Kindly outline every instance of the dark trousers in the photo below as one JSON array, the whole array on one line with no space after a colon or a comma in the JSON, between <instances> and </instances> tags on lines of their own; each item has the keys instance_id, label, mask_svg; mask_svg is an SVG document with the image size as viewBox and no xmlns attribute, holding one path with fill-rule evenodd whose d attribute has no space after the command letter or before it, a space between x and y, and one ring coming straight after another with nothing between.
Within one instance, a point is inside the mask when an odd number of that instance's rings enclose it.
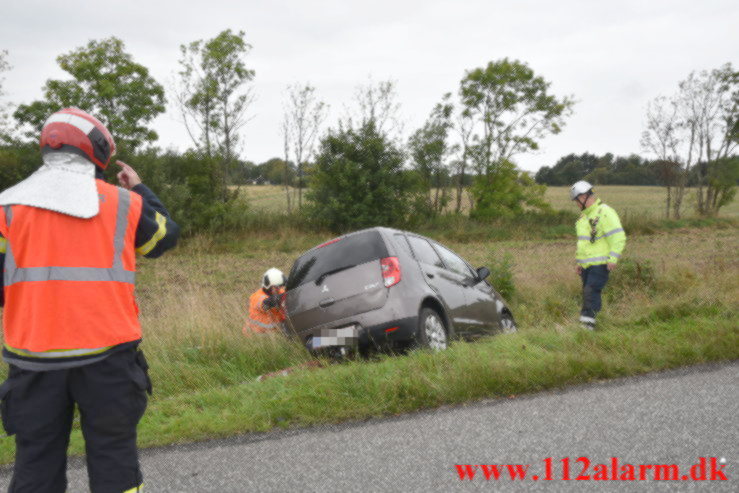
<instances>
[{"instance_id":1,"label":"dark trousers","mask_svg":"<svg viewBox=\"0 0 739 493\"><path fill-rule=\"evenodd\" d=\"M596 314L601 310L601 293L607 282L609 277L609 272L606 264L591 266L583 270L581 275L583 287L583 304L581 312L581 316L595 318Z\"/></svg>"},{"instance_id":2,"label":"dark trousers","mask_svg":"<svg viewBox=\"0 0 739 493\"><path fill-rule=\"evenodd\" d=\"M10 364L8 380L2 386L2 411L3 424L8 434L16 436L16 458L9 493L63 493L67 487L66 471L68 447L75 403L79 407L81 429L85 440L87 465L91 492L96 493L120 493L143 484L136 444L136 427L147 406L146 392L151 390L144 354L134 348L127 348L114 353L99 362L75 368L40 372L23 370Z\"/></svg>"}]
</instances>

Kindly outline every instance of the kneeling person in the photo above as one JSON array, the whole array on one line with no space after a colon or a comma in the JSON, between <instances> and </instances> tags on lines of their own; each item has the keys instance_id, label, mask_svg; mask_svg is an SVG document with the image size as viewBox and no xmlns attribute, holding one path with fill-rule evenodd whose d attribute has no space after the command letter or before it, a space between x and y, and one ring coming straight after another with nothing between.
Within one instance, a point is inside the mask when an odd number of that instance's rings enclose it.
<instances>
[{"instance_id":1,"label":"kneeling person","mask_svg":"<svg viewBox=\"0 0 739 493\"><path fill-rule=\"evenodd\" d=\"M285 314L280 304L282 296L285 292L286 278L280 269L270 268L263 276L261 288L256 291L250 296L249 307L249 314L243 329L245 335L256 333L282 333L282 324L285 319Z\"/></svg>"}]
</instances>

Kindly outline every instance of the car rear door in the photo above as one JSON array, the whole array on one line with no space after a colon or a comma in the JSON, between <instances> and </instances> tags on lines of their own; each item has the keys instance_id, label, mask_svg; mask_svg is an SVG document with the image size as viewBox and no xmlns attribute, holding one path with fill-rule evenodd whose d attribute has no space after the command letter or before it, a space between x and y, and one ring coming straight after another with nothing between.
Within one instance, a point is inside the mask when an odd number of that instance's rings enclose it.
<instances>
[{"instance_id":1,"label":"car rear door","mask_svg":"<svg viewBox=\"0 0 739 493\"><path fill-rule=\"evenodd\" d=\"M465 310L467 302L461 276L447 269L436 251L431 245L429 241L424 238L409 234L407 237L413 251L414 256L418 262L425 279L428 284L437 294L447 308L449 317L454 325L455 332L459 334L466 332L468 328L468 321L465 315Z\"/></svg>"},{"instance_id":2,"label":"car rear door","mask_svg":"<svg viewBox=\"0 0 739 493\"><path fill-rule=\"evenodd\" d=\"M384 241L379 232L375 230L368 230L332 240L311 250L296 260L288 278L285 306L288 319L294 330L301 331L380 308L386 303L388 290L384 285L380 260L388 255Z\"/></svg>"}]
</instances>

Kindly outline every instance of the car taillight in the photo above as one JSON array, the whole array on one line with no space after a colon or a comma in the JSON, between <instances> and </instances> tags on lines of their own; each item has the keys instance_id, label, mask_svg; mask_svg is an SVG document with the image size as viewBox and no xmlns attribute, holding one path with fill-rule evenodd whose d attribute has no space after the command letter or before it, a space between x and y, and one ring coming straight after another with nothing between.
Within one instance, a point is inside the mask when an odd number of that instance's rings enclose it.
<instances>
[{"instance_id":1,"label":"car taillight","mask_svg":"<svg viewBox=\"0 0 739 493\"><path fill-rule=\"evenodd\" d=\"M397 257L389 257L381 259L381 269L385 287L390 287L400 282L401 278L401 272L398 259Z\"/></svg>"}]
</instances>

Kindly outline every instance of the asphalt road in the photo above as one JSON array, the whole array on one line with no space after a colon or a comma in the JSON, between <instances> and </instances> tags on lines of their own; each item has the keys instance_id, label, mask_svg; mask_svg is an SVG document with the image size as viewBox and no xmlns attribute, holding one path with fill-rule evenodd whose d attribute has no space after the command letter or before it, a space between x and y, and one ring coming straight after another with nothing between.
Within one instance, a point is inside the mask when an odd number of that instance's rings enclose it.
<instances>
[{"instance_id":1,"label":"asphalt road","mask_svg":"<svg viewBox=\"0 0 739 493\"><path fill-rule=\"evenodd\" d=\"M446 408L389 419L295 431L250 435L197 444L143 451L142 458L147 492L346 491L634 491L739 491L739 361L729 364L702 366L576 387L517 398L492 400L462 407ZM596 474L612 475L612 457L618 458L617 475L628 474L628 464L677 464L680 477L703 457L708 458L707 477L711 476L710 458L715 458L729 481L654 481L652 470L644 470L649 479L632 481L594 480ZM527 479L511 481L507 468L502 470L503 479L487 481L479 468L474 480L460 480L456 464L528 464ZM69 492L87 491L85 470L80 460L71 462ZM588 457L591 480L575 481L583 466L578 457ZM562 480L563 458L569 457L571 481ZM544 458L552 457L552 480L545 480ZM7 488L7 471L0 474L0 487ZM597 465L603 463L607 471L602 473ZM633 473L637 479L641 472L637 466Z\"/></svg>"}]
</instances>

